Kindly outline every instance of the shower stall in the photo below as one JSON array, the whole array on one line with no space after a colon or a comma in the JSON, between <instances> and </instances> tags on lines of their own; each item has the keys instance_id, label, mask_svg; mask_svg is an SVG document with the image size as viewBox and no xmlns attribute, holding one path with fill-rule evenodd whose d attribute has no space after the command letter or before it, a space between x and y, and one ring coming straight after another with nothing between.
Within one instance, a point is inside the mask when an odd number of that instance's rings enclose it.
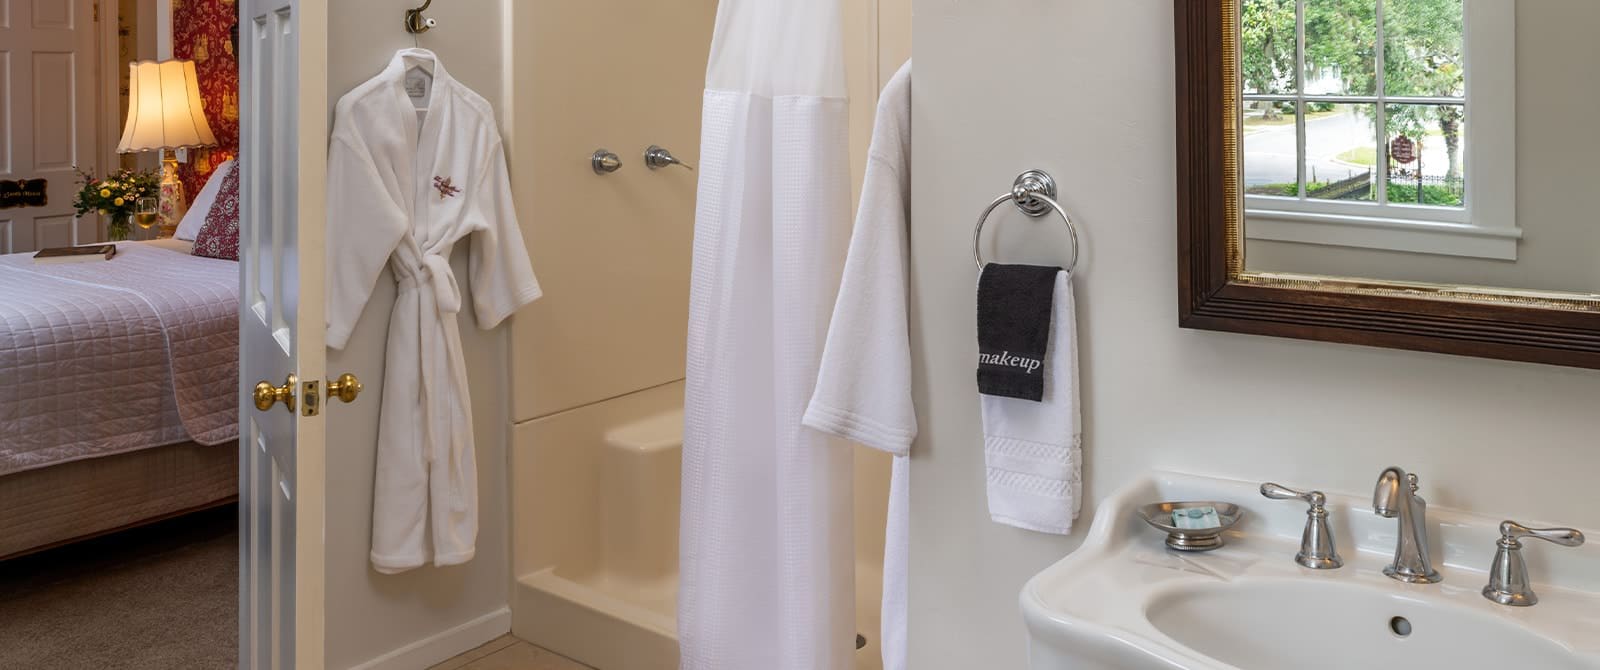
<instances>
[{"instance_id":1,"label":"shower stall","mask_svg":"<svg viewBox=\"0 0 1600 670\"><path fill-rule=\"evenodd\" d=\"M647 166L646 148L664 146L690 167L698 163L700 110L716 0L664 3L630 0L610 4L540 2L514 4L506 28L511 51L508 112L503 120L519 216L546 296L515 320L510 338L512 431L509 461L513 634L602 670L677 669L676 614L685 345L697 173L680 165ZM851 138L855 183L859 186L878 88L909 54L910 0L846 0L847 58L852 100ZM881 452L855 447L854 512L858 669L877 669L881 568L890 461ZM604 148L621 164L608 172L591 168L591 156Z\"/></svg>"}]
</instances>

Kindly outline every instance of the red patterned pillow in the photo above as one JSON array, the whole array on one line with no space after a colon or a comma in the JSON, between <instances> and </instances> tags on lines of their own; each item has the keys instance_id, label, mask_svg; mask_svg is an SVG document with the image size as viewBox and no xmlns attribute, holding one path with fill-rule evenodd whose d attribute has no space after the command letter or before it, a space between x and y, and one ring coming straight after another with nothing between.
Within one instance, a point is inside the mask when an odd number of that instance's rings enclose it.
<instances>
[{"instance_id":1,"label":"red patterned pillow","mask_svg":"<svg viewBox=\"0 0 1600 670\"><path fill-rule=\"evenodd\" d=\"M240 234L239 224L240 214L239 176L240 170L236 164L225 177L217 193L216 198L194 242L193 255L238 261Z\"/></svg>"}]
</instances>

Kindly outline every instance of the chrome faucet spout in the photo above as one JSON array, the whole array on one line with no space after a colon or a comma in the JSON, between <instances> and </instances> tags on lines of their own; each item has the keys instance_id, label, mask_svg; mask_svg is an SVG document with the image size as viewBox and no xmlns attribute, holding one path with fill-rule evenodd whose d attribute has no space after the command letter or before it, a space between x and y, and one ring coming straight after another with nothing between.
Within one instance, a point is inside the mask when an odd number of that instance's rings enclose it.
<instances>
[{"instance_id":1,"label":"chrome faucet spout","mask_svg":"<svg viewBox=\"0 0 1600 670\"><path fill-rule=\"evenodd\" d=\"M1381 472L1373 494L1373 506L1374 512L1385 518L1394 518L1400 514L1398 509L1401 498L1401 482L1406 479L1406 473L1397 466L1390 466Z\"/></svg>"},{"instance_id":2,"label":"chrome faucet spout","mask_svg":"<svg viewBox=\"0 0 1600 670\"><path fill-rule=\"evenodd\" d=\"M1398 518L1398 538L1394 561L1383 570L1385 574L1397 580L1410 583L1435 583L1442 580L1441 575L1432 567L1429 553L1426 523L1426 502L1417 493L1419 486L1418 477L1395 466L1390 466L1381 472L1374 490L1373 503L1374 512L1386 518Z\"/></svg>"}]
</instances>

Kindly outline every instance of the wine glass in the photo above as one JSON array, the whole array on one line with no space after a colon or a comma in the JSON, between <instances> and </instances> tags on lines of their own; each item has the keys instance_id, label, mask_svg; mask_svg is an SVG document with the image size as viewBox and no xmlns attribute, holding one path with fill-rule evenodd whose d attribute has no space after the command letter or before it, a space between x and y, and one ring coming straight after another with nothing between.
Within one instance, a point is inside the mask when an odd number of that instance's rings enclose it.
<instances>
[{"instance_id":1,"label":"wine glass","mask_svg":"<svg viewBox=\"0 0 1600 670\"><path fill-rule=\"evenodd\" d=\"M159 199L155 197L143 197L137 200L134 220L141 229L148 230L158 222L158 211Z\"/></svg>"}]
</instances>

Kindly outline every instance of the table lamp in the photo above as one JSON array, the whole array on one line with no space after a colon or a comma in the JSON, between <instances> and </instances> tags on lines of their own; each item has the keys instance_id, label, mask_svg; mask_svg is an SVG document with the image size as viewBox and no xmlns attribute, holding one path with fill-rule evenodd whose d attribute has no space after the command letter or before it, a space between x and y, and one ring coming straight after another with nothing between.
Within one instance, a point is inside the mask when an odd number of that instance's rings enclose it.
<instances>
[{"instance_id":1,"label":"table lamp","mask_svg":"<svg viewBox=\"0 0 1600 670\"><path fill-rule=\"evenodd\" d=\"M177 173L177 158L171 150L211 146L217 143L204 114L194 61L176 59L163 61L141 61L129 63L130 92L128 114L118 149L119 153L161 151L163 168L160 186L159 218L162 238L172 237L187 208L186 197Z\"/></svg>"}]
</instances>

